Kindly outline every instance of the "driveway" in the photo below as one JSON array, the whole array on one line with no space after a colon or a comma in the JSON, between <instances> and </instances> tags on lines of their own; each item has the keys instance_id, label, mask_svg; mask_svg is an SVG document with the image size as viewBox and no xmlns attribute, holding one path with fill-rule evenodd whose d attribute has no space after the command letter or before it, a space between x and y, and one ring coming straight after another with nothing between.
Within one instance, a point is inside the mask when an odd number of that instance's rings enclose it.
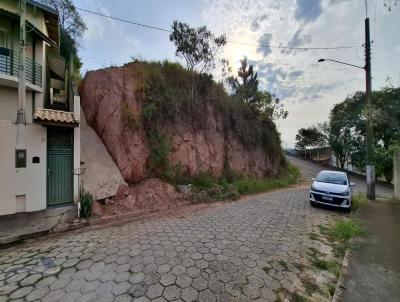
<instances>
[{"instance_id":1,"label":"driveway","mask_svg":"<svg viewBox=\"0 0 400 302\"><path fill-rule=\"evenodd\" d=\"M301 296L310 296L312 301L330 301L333 287L337 277L326 271L320 271L311 265L310 251L318 251L332 258L332 248L319 232L320 226L333 223L342 213L310 207L308 200L308 187L300 186L244 198L235 202L225 202L184 207L172 213L155 214L145 219L96 229L85 229L55 237L49 237L5 250L0 251L0 300L85 301L274 301L279 298L300 301Z\"/></svg>"}]
</instances>

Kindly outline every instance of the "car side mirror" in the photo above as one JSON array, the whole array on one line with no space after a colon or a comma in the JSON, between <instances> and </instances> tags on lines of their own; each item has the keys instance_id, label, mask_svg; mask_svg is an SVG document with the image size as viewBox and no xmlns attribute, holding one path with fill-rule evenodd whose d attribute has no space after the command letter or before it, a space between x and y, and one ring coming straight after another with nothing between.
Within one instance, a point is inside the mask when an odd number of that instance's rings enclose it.
<instances>
[{"instance_id":1,"label":"car side mirror","mask_svg":"<svg viewBox=\"0 0 400 302\"><path fill-rule=\"evenodd\" d=\"M315 179L316 178L312 178L310 179L314 181Z\"/></svg>"},{"instance_id":2,"label":"car side mirror","mask_svg":"<svg viewBox=\"0 0 400 302\"><path fill-rule=\"evenodd\" d=\"M350 182L350 187L355 187L356 185L356 183L352 182Z\"/></svg>"}]
</instances>

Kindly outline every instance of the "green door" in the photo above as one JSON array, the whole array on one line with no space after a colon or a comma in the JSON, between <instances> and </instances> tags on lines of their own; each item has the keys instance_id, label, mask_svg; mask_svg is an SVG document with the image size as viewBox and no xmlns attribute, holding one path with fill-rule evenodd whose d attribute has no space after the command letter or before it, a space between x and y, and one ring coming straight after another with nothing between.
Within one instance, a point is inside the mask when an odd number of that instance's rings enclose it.
<instances>
[{"instance_id":1,"label":"green door","mask_svg":"<svg viewBox=\"0 0 400 302\"><path fill-rule=\"evenodd\" d=\"M47 203L49 206L70 203L73 201L73 133L71 129L59 127L48 127L47 152Z\"/></svg>"}]
</instances>

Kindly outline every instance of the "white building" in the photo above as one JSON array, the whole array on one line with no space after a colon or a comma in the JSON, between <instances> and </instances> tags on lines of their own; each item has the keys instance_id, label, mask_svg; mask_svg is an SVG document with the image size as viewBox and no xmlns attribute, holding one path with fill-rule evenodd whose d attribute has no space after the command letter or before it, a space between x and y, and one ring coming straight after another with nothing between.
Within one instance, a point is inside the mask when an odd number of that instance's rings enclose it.
<instances>
[{"instance_id":1,"label":"white building","mask_svg":"<svg viewBox=\"0 0 400 302\"><path fill-rule=\"evenodd\" d=\"M59 28L57 11L31 0L27 0L26 10L25 77L26 81L25 100L25 123L18 132L16 123L18 103L18 76L20 33L19 0L0 0L0 161L0 215L36 211L60 205L68 205L78 200L79 192L78 176L73 173L80 168L80 133L79 122L80 100L73 88L64 59L59 54Z\"/></svg>"}]
</instances>

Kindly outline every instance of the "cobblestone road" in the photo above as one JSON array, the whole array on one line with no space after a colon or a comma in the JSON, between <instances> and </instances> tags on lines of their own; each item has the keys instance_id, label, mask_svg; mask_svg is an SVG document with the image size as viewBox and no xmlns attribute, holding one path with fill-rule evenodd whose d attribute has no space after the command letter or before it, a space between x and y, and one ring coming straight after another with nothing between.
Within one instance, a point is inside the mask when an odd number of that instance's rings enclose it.
<instances>
[{"instance_id":1,"label":"cobblestone road","mask_svg":"<svg viewBox=\"0 0 400 302\"><path fill-rule=\"evenodd\" d=\"M297 292L307 296L310 277L317 281L319 290L312 296L315 301L329 301L329 286L337 278L328 272L318 272L311 266L308 256L310 248L328 253L332 250L326 241L311 239L310 232L318 233L319 226L331 223L340 213L310 207L307 197L308 191L304 188L293 188L255 196L231 203L219 203L196 211L196 206L163 218L152 217L120 225L66 234L58 237L41 239L29 244L0 251L0 301L16 300L21 301L248 301L274 301L278 298L294 300Z\"/></svg>"}]
</instances>

